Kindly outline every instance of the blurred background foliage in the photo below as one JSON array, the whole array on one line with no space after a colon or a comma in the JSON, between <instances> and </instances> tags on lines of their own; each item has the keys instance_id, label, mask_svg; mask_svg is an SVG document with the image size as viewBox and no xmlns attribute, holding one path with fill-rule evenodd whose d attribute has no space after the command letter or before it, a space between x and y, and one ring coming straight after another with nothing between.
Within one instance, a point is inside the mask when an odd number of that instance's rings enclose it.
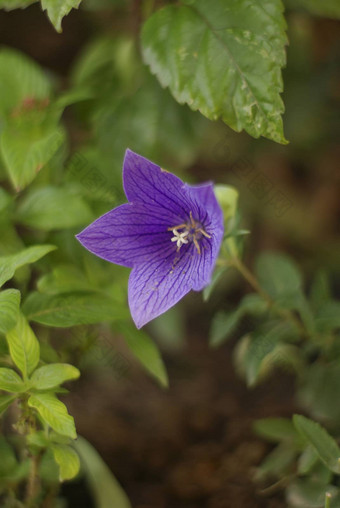
<instances>
[{"instance_id":1,"label":"blurred background foliage","mask_svg":"<svg viewBox=\"0 0 340 508\"><path fill-rule=\"evenodd\" d=\"M242 312L239 302L249 294L249 287L233 270L224 270L206 304L198 293L190 295L176 307L150 324L146 332L137 332L130 322L126 305L127 270L103 262L88 253L74 241L74 235L96 217L125 200L121 182L122 159L127 146L192 182L210 179L237 188L241 213L233 227L252 231L242 241L246 264L261 274L259 253L265 250L282 251L296 259L300 291L305 290L315 313L339 291L339 173L338 168L339 30L337 2L287 0L285 14L288 26L287 67L283 70L284 131L290 145L281 146L265 138L253 139L246 132L236 133L221 121L213 122L175 101L168 89L162 88L141 59L140 29L155 3L118 0L84 0L79 10L72 10L63 21L63 32L58 35L36 2L24 10L0 11L0 184L0 256L8 256L34 244L51 244L59 247L32 266L17 264L14 282L23 294L24 310L39 338L43 362L68 362L78 366L83 375L67 399L79 432L95 444L125 488L135 507L160 507L287 506L324 506L324 485L338 486L320 457L300 436L310 430L305 420L275 420L271 426L261 420L268 416L289 417L295 411L304 411L338 434L339 348L326 343L309 345L301 356L291 336L286 343L284 328L278 357L293 360L280 366L266 335L268 323L262 323L261 301L246 301ZM77 450L85 464L94 463L100 472L86 472L98 507L108 506L92 475L102 475L110 498L115 481L87 442L80 441ZM272 452L256 471L256 478L266 483L269 473L286 481L297 461L301 478L293 479L286 499L279 487L258 492L249 479L249 468L255 468L268 451ZM83 483L63 489L72 506L92 506ZM162 387L168 385L168 375L154 342L160 347L171 380L169 392L163 393L141 374L131 350ZM260 320L266 343L251 355L248 333ZM338 305L325 310L330 334L338 328ZM260 417L255 430L272 444L266 446L249 432L254 421ZM292 263L272 257L271 262L280 264L283 280ZM311 365L301 381L298 376L306 357ZM53 486L58 472L44 466ZM5 455L15 470L16 462L9 450ZM218 351L208 347L208 336L214 345L223 345ZM253 388L248 393L237 374ZM297 395L294 400L294 379L298 379ZM260 385L270 374L272 382Z\"/></svg>"}]
</instances>

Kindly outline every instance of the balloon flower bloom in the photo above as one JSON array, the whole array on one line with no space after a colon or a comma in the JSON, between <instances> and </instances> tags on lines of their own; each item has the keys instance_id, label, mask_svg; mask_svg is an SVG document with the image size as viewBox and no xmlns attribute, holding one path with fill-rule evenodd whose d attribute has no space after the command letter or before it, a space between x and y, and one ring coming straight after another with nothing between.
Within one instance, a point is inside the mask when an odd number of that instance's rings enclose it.
<instances>
[{"instance_id":1,"label":"balloon flower bloom","mask_svg":"<svg viewBox=\"0 0 340 508\"><path fill-rule=\"evenodd\" d=\"M191 290L200 291L210 283L213 270L223 238L223 214L214 194L213 184L189 185L182 182L179 178L134 152L127 149L123 167L123 184L128 203L120 205L99 218L78 234L77 238L86 249L107 261L132 268L128 288L128 297L131 314L136 325L139 329L148 322L166 311Z\"/></svg>"}]
</instances>

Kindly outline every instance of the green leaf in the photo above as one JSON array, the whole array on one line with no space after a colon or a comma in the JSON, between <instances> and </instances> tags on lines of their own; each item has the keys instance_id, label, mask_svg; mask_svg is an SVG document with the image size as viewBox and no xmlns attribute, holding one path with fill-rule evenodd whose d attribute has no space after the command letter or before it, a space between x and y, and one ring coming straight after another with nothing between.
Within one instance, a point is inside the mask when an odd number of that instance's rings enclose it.
<instances>
[{"instance_id":1,"label":"green leaf","mask_svg":"<svg viewBox=\"0 0 340 508\"><path fill-rule=\"evenodd\" d=\"M80 455L86 477L92 492L96 508L131 508L131 505L126 495L112 474L112 473L95 449L83 438L79 437L77 441L74 444L75 449Z\"/></svg>"},{"instance_id":2,"label":"green leaf","mask_svg":"<svg viewBox=\"0 0 340 508\"><path fill-rule=\"evenodd\" d=\"M337 498L338 503L339 501L338 494L339 490L332 485L326 485L323 481L318 481L308 478L306 479L298 479L291 483L289 485L286 492L286 498L289 505L295 508L323 508L325 505L325 494L328 493ZM331 504L331 508L338 508L340 504Z\"/></svg>"},{"instance_id":3,"label":"green leaf","mask_svg":"<svg viewBox=\"0 0 340 508\"><path fill-rule=\"evenodd\" d=\"M298 436L297 432L293 424L290 419L284 418L266 418L264 419L256 420L253 426L256 433L261 437L271 442L276 443L282 441L296 441Z\"/></svg>"},{"instance_id":4,"label":"green leaf","mask_svg":"<svg viewBox=\"0 0 340 508\"><path fill-rule=\"evenodd\" d=\"M23 306L23 312L27 315L28 319L48 326L61 327L66 327L84 324L93 324L108 321L114 321L128 318L128 311L125 304L118 303L109 297L99 293L92 292L59 294L60 295L47 295L36 292L32 292L27 298Z\"/></svg>"},{"instance_id":5,"label":"green leaf","mask_svg":"<svg viewBox=\"0 0 340 508\"><path fill-rule=\"evenodd\" d=\"M39 292L49 294L57 294L85 290L90 290L94 288L87 279L84 273L76 265L65 265L57 265L50 274L49 273L43 276L38 280L37 285Z\"/></svg>"},{"instance_id":6,"label":"green leaf","mask_svg":"<svg viewBox=\"0 0 340 508\"><path fill-rule=\"evenodd\" d=\"M0 368L0 389L8 392L17 393L23 391L25 388L23 381L13 369L4 368Z\"/></svg>"},{"instance_id":7,"label":"green leaf","mask_svg":"<svg viewBox=\"0 0 340 508\"><path fill-rule=\"evenodd\" d=\"M16 399L16 395L0 395L0 416L12 403Z\"/></svg>"},{"instance_id":8,"label":"green leaf","mask_svg":"<svg viewBox=\"0 0 340 508\"><path fill-rule=\"evenodd\" d=\"M210 284L203 290L203 298L204 302L206 302L210 299L211 295L216 288L223 275L224 275L229 268L230 267L222 266L218 266L214 270Z\"/></svg>"},{"instance_id":9,"label":"green leaf","mask_svg":"<svg viewBox=\"0 0 340 508\"><path fill-rule=\"evenodd\" d=\"M336 301L331 301L325 303L321 305L317 311L315 319L315 324L316 330L320 333L327 333L340 328L340 302Z\"/></svg>"},{"instance_id":10,"label":"green leaf","mask_svg":"<svg viewBox=\"0 0 340 508\"><path fill-rule=\"evenodd\" d=\"M54 364L46 365L39 368L35 370L30 380L32 383L34 388L38 390L47 390L58 386L66 381L77 379L80 375L79 370L75 367L68 364L56 363Z\"/></svg>"},{"instance_id":11,"label":"green leaf","mask_svg":"<svg viewBox=\"0 0 340 508\"><path fill-rule=\"evenodd\" d=\"M18 463L13 449L5 438L2 435L0 438L0 455L1 459L0 464L0 477L5 477L11 473L17 467Z\"/></svg>"},{"instance_id":12,"label":"green leaf","mask_svg":"<svg viewBox=\"0 0 340 508\"><path fill-rule=\"evenodd\" d=\"M141 363L148 373L152 375L159 383L162 387L168 387L168 377L166 369L159 351L155 344L145 332L138 330L133 326L130 326L122 323L118 328L123 335L128 346Z\"/></svg>"},{"instance_id":13,"label":"green leaf","mask_svg":"<svg viewBox=\"0 0 340 508\"><path fill-rule=\"evenodd\" d=\"M44 422L45 422L54 430L58 433L74 439L77 437L73 417L68 414L66 406L62 402L57 399L55 395L48 393L43 393L39 394L35 394L30 396L28 400L28 405L37 410Z\"/></svg>"},{"instance_id":14,"label":"green leaf","mask_svg":"<svg viewBox=\"0 0 340 508\"><path fill-rule=\"evenodd\" d=\"M260 285L274 300L278 300L281 298L287 298L287 295L292 295L301 289L302 283L302 278L298 268L292 260L283 254L272 252L264 252L257 258L255 270Z\"/></svg>"},{"instance_id":15,"label":"green leaf","mask_svg":"<svg viewBox=\"0 0 340 508\"><path fill-rule=\"evenodd\" d=\"M19 205L17 213L17 220L23 224L46 231L57 229L70 228L75 226L84 225L92 220L92 213L88 206L79 195L78 189L47 186L33 190Z\"/></svg>"},{"instance_id":16,"label":"green leaf","mask_svg":"<svg viewBox=\"0 0 340 508\"><path fill-rule=\"evenodd\" d=\"M283 15L283 6L279 0L265 0L260 3L255 0L232 0L226 4L224 0L186 0L184 5L167 6L152 15L144 25L142 33L142 48L145 61L157 76L163 87L169 87L178 102L187 104L193 109L213 120L220 118L237 132L243 129L256 138L262 135L280 143L286 143L283 133L281 114L285 110L279 94L283 91L281 67L285 65L286 24Z\"/></svg>"},{"instance_id":17,"label":"green leaf","mask_svg":"<svg viewBox=\"0 0 340 508\"><path fill-rule=\"evenodd\" d=\"M287 5L291 8L294 9L301 7L301 8L305 9L313 15L315 15L332 18L340 19L340 5L338 0L286 0Z\"/></svg>"},{"instance_id":18,"label":"green leaf","mask_svg":"<svg viewBox=\"0 0 340 508\"><path fill-rule=\"evenodd\" d=\"M238 308L237 310L229 313L221 312L217 313L214 317L212 323L210 333L209 342L212 347L218 347L229 338L230 338L235 330L236 330L240 320L242 317L242 313Z\"/></svg>"},{"instance_id":19,"label":"green leaf","mask_svg":"<svg viewBox=\"0 0 340 508\"><path fill-rule=\"evenodd\" d=\"M23 103L28 105L29 101L36 100L41 101L48 98L51 93L51 87L50 82L45 74L41 69L34 61L18 51L10 48L2 47L0 50L0 116L8 116L12 111L16 107ZM13 2L9 0L8 5Z\"/></svg>"},{"instance_id":20,"label":"green leaf","mask_svg":"<svg viewBox=\"0 0 340 508\"><path fill-rule=\"evenodd\" d=\"M33 331L26 320L24 316L20 314L16 326L6 334L6 337L8 344L11 357L16 366L20 369L25 379L35 368L39 361L40 355L40 350L38 341Z\"/></svg>"},{"instance_id":21,"label":"green leaf","mask_svg":"<svg viewBox=\"0 0 340 508\"><path fill-rule=\"evenodd\" d=\"M49 18L52 23L57 31L58 32L62 32L61 23L62 19L70 12L72 8L78 8L79 4L80 4L81 0L41 0L42 9L46 10Z\"/></svg>"},{"instance_id":22,"label":"green leaf","mask_svg":"<svg viewBox=\"0 0 340 508\"><path fill-rule=\"evenodd\" d=\"M298 466L298 474L300 475L304 475L308 474L315 465L319 459L318 455L313 446L309 445L303 452L299 458L297 466Z\"/></svg>"},{"instance_id":23,"label":"green leaf","mask_svg":"<svg viewBox=\"0 0 340 508\"><path fill-rule=\"evenodd\" d=\"M33 263L40 259L48 253L55 249L55 247L51 245L34 245L36 246L29 247L13 255L0 257L0 287L7 281L12 278L16 270L21 267L27 264Z\"/></svg>"},{"instance_id":24,"label":"green leaf","mask_svg":"<svg viewBox=\"0 0 340 508\"><path fill-rule=\"evenodd\" d=\"M288 472L292 465L294 461L296 454L296 450L291 445L287 445L284 441L274 448L265 458L256 471L256 480L262 480L268 478L280 478L284 476Z\"/></svg>"},{"instance_id":25,"label":"green leaf","mask_svg":"<svg viewBox=\"0 0 340 508\"><path fill-rule=\"evenodd\" d=\"M58 445L56 444L51 447L55 461L56 461L59 467L60 472L59 477L60 481L69 480L73 478L78 474L80 467L80 462L78 454L70 446L64 445Z\"/></svg>"},{"instance_id":26,"label":"green leaf","mask_svg":"<svg viewBox=\"0 0 340 508\"><path fill-rule=\"evenodd\" d=\"M299 432L313 447L320 458L327 467L336 474L340 474L340 450L336 442L321 425L301 415L294 415L293 422L296 428Z\"/></svg>"},{"instance_id":27,"label":"green leaf","mask_svg":"<svg viewBox=\"0 0 340 508\"><path fill-rule=\"evenodd\" d=\"M20 300L21 296L19 291L15 289L8 289L0 292L0 332L5 333L14 327L18 319L19 314Z\"/></svg>"},{"instance_id":28,"label":"green leaf","mask_svg":"<svg viewBox=\"0 0 340 508\"><path fill-rule=\"evenodd\" d=\"M217 200L223 211L224 223L227 224L229 220L235 216L237 208L237 204L239 193L234 187L226 185L215 185L214 190Z\"/></svg>"},{"instance_id":29,"label":"green leaf","mask_svg":"<svg viewBox=\"0 0 340 508\"><path fill-rule=\"evenodd\" d=\"M48 163L65 141L65 133L63 128L56 125L55 121L49 125L44 120L45 113L40 113L38 120L31 120L30 116L23 122L13 118L3 130L0 139L0 147L4 163L7 171L16 190L19 191L26 187L37 175L44 166Z\"/></svg>"}]
</instances>

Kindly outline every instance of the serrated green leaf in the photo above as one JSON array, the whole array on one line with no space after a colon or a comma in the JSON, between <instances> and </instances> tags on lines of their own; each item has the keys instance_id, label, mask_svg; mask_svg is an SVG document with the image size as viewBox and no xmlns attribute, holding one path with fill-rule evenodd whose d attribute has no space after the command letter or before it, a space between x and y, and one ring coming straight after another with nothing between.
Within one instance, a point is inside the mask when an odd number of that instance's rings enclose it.
<instances>
[{"instance_id":1,"label":"serrated green leaf","mask_svg":"<svg viewBox=\"0 0 340 508\"><path fill-rule=\"evenodd\" d=\"M168 377L166 369L157 346L145 332L137 329L133 326L122 324L118 328L123 335L128 346L143 366L159 383L162 387L168 387Z\"/></svg>"},{"instance_id":2,"label":"serrated green leaf","mask_svg":"<svg viewBox=\"0 0 340 508\"><path fill-rule=\"evenodd\" d=\"M301 415L294 415L293 422L299 433L313 446L319 457L328 468L336 474L340 474L340 450L336 442L320 424Z\"/></svg>"},{"instance_id":3,"label":"serrated green leaf","mask_svg":"<svg viewBox=\"0 0 340 508\"><path fill-rule=\"evenodd\" d=\"M114 321L128 318L128 311L125 304L117 303L112 299L100 293L91 292L78 292L55 295L48 295L34 292L29 295L23 306L23 312L27 315L28 319L48 326L61 327L66 327L84 324L93 324L106 321Z\"/></svg>"},{"instance_id":4,"label":"serrated green leaf","mask_svg":"<svg viewBox=\"0 0 340 508\"><path fill-rule=\"evenodd\" d=\"M83 199L79 195L77 189L47 186L34 190L26 196L19 206L17 212L17 220L21 223L39 229L46 231L57 229L69 228L86 224L92 220L92 213L90 209Z\"/></svg>"},{"instance_id":5,"label":"serrated green leaf","mask_svg":"<svg viewBox=\"0 0 340 508\"><path fill-rule=\"evenodd\" d=\"M38 390L45 390L49 389L54 388L67 381L77 379L80 375L80 371L75 367L69 364L56 363L54 364L46 365L36 369L32 375L30 380L34 388Z\"/></svg>"},{"instance_id":6,"label":"serrated green leaf","mask_svg":"<svg viewBox=\"0 0 340 508\"><path fill-rule=\"evenodd\" d=\"M42 419L54 430L58 433L74 439L77 437L73 417L68 414L66 406L59 400L58 400L56 396L49 393L43 393L39 394L35 394L30 396L28 400L28 405L38 411Z\"/></svg>"},{"instance_id":7,"label":"serrated green leaf","mask_svg":"<svg viewBox=\"0 0 340 508\"><path fill-rule=\"evenodd\" d=\"M302 278L299 270L295 263L288 257L283 254L274 252L262 252L256 261L255 272L261 287L275 300L287 298L287 295L293 295L301 289L302 283Z\"/></svg>"},{"instance_id":8,"label":"serrated green leaf","mask_svg":"<svg viewBox=\"0 0 340 508\"><path fill-rule=\"evenodd\" d=\"M73 8L78 8L81 0L41 0L42 9L46 10L49 18L57 31L58 32L62 32L61 23L63 17L67 15Z\"/></svg>"},{"instance_id":9,"label":"serrated green leaf","mask_svg":"<svg viewBox=\"0 0 340 508\"><path fill-rule=\"evenodd\" d=\"M126 508L131 508L131 505L126 495L108 467L94 448L83 438L79 437L74 446L76 450L80 455L86 477L92 492L96 508Z\"/></svg>"},{"instance_id":10,"label":"serrated green leaf","mask_svg":"<svg viewBox=\"0 0 340 508\"><path fill-rule=\"evenodd\" d=\"M55 249L55 246L49 245L34 245L36 246L29 247L13 255L0 257L0 287L7 281L12 278L16 270L21 267L27 264L33 263L37 261L44 256L50 252Z\"/></svg>"},{"instance_id":11,"label":"serrated green leaf","mask_svg":"<svg viewBox=\"0 0 340 508\"><path fill-rule=\"evenodd\" d=\"M26 101L36 100L40 101L48 98L51 93L51 85L46 75L36 63L25 55L18 51L10 48L2 47L0 50L0 116L8 116L13 109Z\"/></svg>"},{"instance_id":12,"label":"serrated green leaf","mask_svg":"<svg viewBox=\"0 0 340 508\"><path fill-rule=\"evenodd\" d=\"M33 331L24 316L20 314L16 326L6 334L6 337L8 344L11 357L16 366L20 369L25 379L35 368L39 362L40 354L40 350L38 341Z\"/></svg>"},{"instance_id":13,"label":"serrated green leaf","mask_svg":"<svg viewBox=\"0 0 340 508\"><path fill-rule=\"evenodd\" d=\"M5 368L0 368L0 389L8 392L17 393L22 391L26 388L22 380L18 375L13 369Z\"/></svg>"},{"instance_id":14,"label":"serrated green leaf","mask_svg":"<svg viewBox=\"0 0 340 508\"><path fill-rule=\"evenodd\" d=\"M169 87L177 101L188 105L213 120L220 118L237 132L243 129L256 138L262 135L280 143L286 143L283 133L281 115L284 109L280 94L283 88L281 73L281 68L285 63L286 26L283 14L283 6L279 0L266 0L260 3L255 0L232 0L226 4L224 0L191 0L182 4L164 7L151 16L144 25L142 33L142 46L144 59L164 87Z\"/></svg>"},{"instance_id":15,"label":"serrated green leaf","mask_svg":"<svg viewBox=\"0 0 340 508\"><path fill-rule=\"evenodd\" d=\"M16 399L16 395L0 395L0 416L12 403Z\"/></svg>"},{"instance_id":16,"label":"serrated green leaf","mask_svg":"<svg viewBox=\"0 0 340 508\"><path fill-rule=\"evenodd\" d=\"M75 450L69 446L65 445L58 445L56 444L51 447L55 461L57 462L60 471L59 476L60 481L70 480L75 477L78 473L80 468L80 462L79 457Z\"/></svg>"},{"instance_id":17,"label":"serrated green leaf","mask_svg":"<svg viewBox=\"0 0 340 508\"><path fill-rule=\"evenodd\" d=\"M9 289L0 292L0 332L5 333L14 327L18 319L19 314L20 300L21 296L19 291L15 289Z\"/></svg>"}]
</instances>

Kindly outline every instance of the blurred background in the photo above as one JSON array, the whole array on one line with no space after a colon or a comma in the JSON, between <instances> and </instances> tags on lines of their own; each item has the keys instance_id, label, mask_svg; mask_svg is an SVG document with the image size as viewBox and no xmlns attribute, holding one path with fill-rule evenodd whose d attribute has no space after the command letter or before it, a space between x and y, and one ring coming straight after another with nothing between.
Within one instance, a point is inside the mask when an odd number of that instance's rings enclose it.
<instances>
[{"instance_id":1,"label":"blurred background","mask_svg":"<svg viewBox=\"0 0 340 508\"><path fill-rule=\"evenodd\" d=\"M339 21L315 17L287 6L288 38L287 67L284 71L285 134L290 143L285 147L264 139L255 140L243 133L235 133L222 123L214 123L176 103L167 90L163 90L140 60L138 38L143 15L138 3L119 0L85 0L80 10L74 10L63 20L63 34L57 34L38 4L10 12L0 11L0 44L18 49L38 62L50 75L58 91L79 90L89 86L96 91L95 97L66 109L63 118L69 138L68 153L76 155L87 169L84 173L72 171L72 156L64 157L66 170L59 175L66 185L76 180L85 195L90 195L98 216L125 200L121 185L122 156L128 147L192 182L210 180L238 188L242 227L250 230L244 245L244 261L251 268L256 255L264 249L280 250L291 255L303 269L307 288L313 274L322 267L330 273L333 292L338 295L340 289L338 220L339 216L339 94ZM82 376L68 396L68 407L76 422L77 431L92 443L103 457L127 493L134 508L170 508L285 507L285 502L279 490L262 491L253 481L254 470L270 448L252 432L252 421L268 416L290 416L296 408L293 398L294 379L288 372L277 370L271 374L271 382L248 389L234 367L233 353L240 331L218 350L209 349L208 340L211 317L218 309L233 309L250 288L235 272L228 271L208 302L204 304L202 294L192 293L168 313L148 326L148 331L160 348L169 373L170 389L160 389L138 365L118 335L114 336L104 327L96 343L81 360ZM63 487L72 507L92 507L85 483L76 482ZM70 343L69 352L75 363L80 353L76 344L83 344L80 328L71 342L69 332L56 332L56 338L64 344ZM128 270L121 269L122 279L126 280Z\"/></svg>"}]
</instances>

